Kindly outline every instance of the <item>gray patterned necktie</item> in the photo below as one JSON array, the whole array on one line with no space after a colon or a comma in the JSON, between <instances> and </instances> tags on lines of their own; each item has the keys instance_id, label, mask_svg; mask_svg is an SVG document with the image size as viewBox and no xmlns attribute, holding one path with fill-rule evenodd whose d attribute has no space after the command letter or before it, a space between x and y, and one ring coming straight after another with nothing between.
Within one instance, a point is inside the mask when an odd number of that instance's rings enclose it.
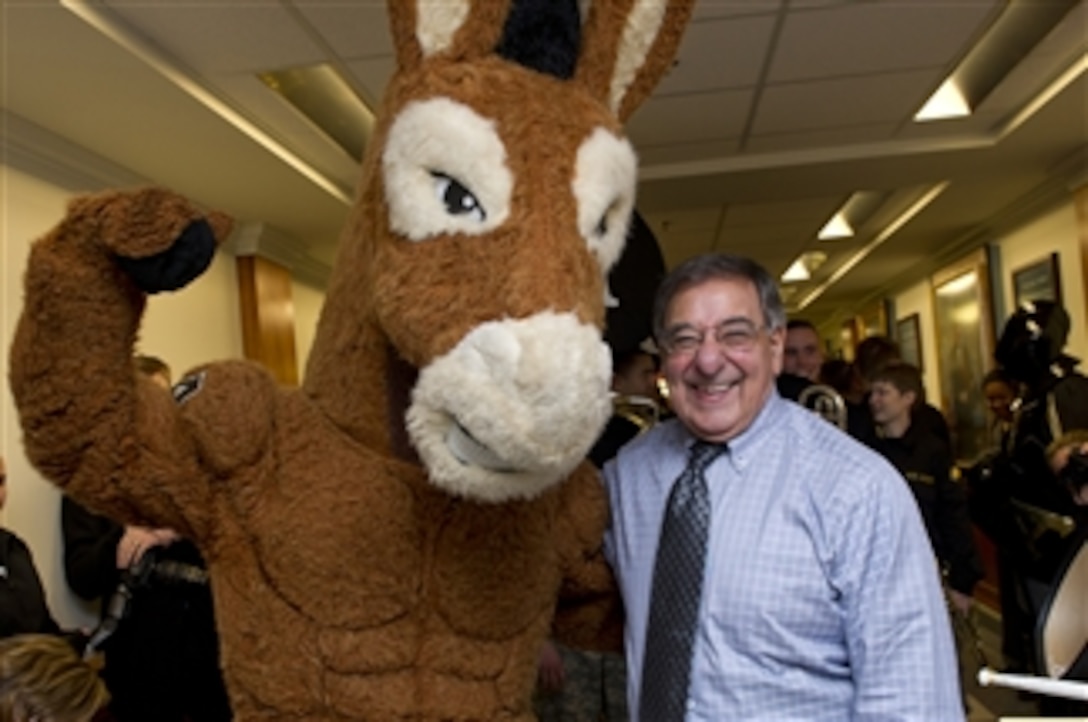
<instances>
[{"instance_id":1,"label":"gray patterned necktie","mask_svg":"<svg viewBox=\"0 0 1088 722\"><path fill-rule=\"evenodd\" d=\"M644 653L639 708L641 722L683 722L690 679L694 637L701 597L710 515L710 502L704 471L711 462L726 450L725 446L698 441L691 447L688 465L674 483L666 506L655 564Z\"/></svg>"}]
</instances>

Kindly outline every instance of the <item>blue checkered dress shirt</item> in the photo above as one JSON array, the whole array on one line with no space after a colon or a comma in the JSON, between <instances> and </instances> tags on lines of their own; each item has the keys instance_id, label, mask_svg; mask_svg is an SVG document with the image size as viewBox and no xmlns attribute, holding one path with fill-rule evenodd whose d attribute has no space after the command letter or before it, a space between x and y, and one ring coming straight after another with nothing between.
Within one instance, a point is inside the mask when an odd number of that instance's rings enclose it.
<instances>
[{"instance_id":1,"label":"blue checkered dress shirt","mask_svg":"<svg viewBox=\"0 0 1088 722\"><path fill-rule=\"evenodd\" d=\"M895 721L940 722L964 719L955 652L934 557L913 497L892 465L821 418L773 393L748 430L729 442L730 452L707 470L712 505L710 538L687 710L687 721ZM652 577L662 517L670 487L684 467L693 437L675 420L659 425L624 448L603 472L612 507L612 525L606 538L606 553L616 572L627 611L626 648L631 722L655 722L636 718Z\"/></svg>"}]
</instances>

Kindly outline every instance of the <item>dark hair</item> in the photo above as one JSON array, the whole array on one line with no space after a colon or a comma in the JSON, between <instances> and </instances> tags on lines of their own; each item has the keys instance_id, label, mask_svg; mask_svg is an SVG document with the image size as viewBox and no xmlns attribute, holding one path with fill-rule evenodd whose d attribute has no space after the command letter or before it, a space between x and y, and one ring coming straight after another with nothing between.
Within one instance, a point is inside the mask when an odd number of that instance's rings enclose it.
<instances>
[{"instance_id":1,"label":"dark hair","mask_svg":"<svg viewBox=\"0 0 1088 722\"><path fill-rule=\"evenodd\" d=\"M999 383L1004 385L1014 392L1019 388L1019 383L1009 374L1004 369L998 368L994 368L986 373L980 385L980 389L992 383Z\"/></svg>"},{"instance_id":2,"label":"dark hair","mask_svg":"<svg viewBox=\"0 0 1088 722\"><path fill-rule=\"evenodd\" d=\"M655 354L641 348L638 348L628 351L613 354L613 374L622 375L633 366L636 361L643 357L649 357L654 363L656 369L658 360Z\"/></svg>"},{"instance_id":3,"label":"dark hair","mask_svg":"<svg viewBox=\"0 0 1088 722\"><path fill-rule=\"evenodd\" d=\"M825 361L821 366L819 376L821 382L831 387L845 397L851 394L857 390L857 370L851 363L843 359L836 358Z\"/></svg>"},{"instance_id":4,"label":"dark hair","mask_svg":"<svg viewBox=\"0 0 1088 722\"><path fill-rule=\"evenodd\" d=\"M818 334L818 332L814 324L806 319L790 319L786 325L786 330L788 331L796 329L808 329Z\"/></svg>"},{"instance_id":5,"label":"dark hair","mask_svg":"<svg viewBox=\"0 0 1088 722\"><path fill-rule=\"evenodd\" d=\"M784 328L786 324L786 314L780 298L775 280L761 265L748 258L726 253L709 253L693 257L683 262L668 274L659 287L655 298L653 316L654 336L660 344L663 340L665 332L665 319L669 305L675 296L688 288L713 279L740 279L752 282L759 297L765 324L772 330Z\"/></svg>"},{"instance_id":6,"label":"dark hair","mask_svg":"<svg viewBox=\"0 0 1088 722\"><path fill-rule=\"evenodd\" d=\"M900 360L900 350L898 344L893 340L885 336L871 336L864 339L858 344L855 354L855 362L858 371L862 378L869 382L874 381L874 374L891 362Z\"/></svg>"},{"instance_id":7,"label":"dark hair","mask_svg":"<svg viewBox=\"0 0 1088 722\"><path fill-rule=\"evenodd\" d=\"M872 377L872 382L884 382L889 383L901 393L913 393L915 397L915 404L921 404L924 398L924 388L920 370L914 365L900 361L893 361L876 370Z\"/></svg>"}]
</instances>

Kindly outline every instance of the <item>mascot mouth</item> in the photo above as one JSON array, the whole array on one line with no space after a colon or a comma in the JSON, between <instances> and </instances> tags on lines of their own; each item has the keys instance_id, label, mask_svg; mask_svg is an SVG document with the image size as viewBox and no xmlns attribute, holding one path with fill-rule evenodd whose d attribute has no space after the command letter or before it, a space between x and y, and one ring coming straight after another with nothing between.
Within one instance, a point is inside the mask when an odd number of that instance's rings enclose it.
<instances>
[{"instance_id":1,"label":"mascot mouth","mask_svg":"<svg viewBox=\"0 0 1088 722\"><path fill-rule=\"evenodd\" d=\"M534 498L564 479L583 459L612 411L608 392L612 360L598 330L569 313L542 312L526 318L489 321L472 328L455 347L421 368L404 418L409 437L428 473L429 482L449 493L484 503Z\"/></svg>"},{"instance_id":2,"label":"mascot mouth","mask_svg":"<svg viewBox=\"0 0 1088 722\"><path fill-rule=\"evenodd\" d=\"M495 473L508 474L517 471L510 463L498 455L491 449L474 438L470 432L458 422L453 421L445 438L446 445L452 455L465 466L475 466Z\"/></svg>"}]
</instances>

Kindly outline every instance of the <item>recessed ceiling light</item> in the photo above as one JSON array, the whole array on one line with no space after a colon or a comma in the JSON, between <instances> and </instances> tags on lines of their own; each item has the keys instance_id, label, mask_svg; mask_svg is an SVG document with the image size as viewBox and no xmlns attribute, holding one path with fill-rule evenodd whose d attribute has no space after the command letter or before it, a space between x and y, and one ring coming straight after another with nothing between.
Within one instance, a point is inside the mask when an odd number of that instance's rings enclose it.
<instances>
[{"instance_id":1,"label":"recessed ceiling light","mask_svg":"<svg viewBox=\"0 0 1088 722\"><path fill-rule=\"evenodd\" d=\"M936 91L914 117L915 122L921 122L966 117L972 113L964 96L953 79L949 77Z\"/></svg>"},{"instance_id":2,"label":"recessed ceiling light","mask_svg":"<svg viewBox=\"0 0 1088 722\"><path fill-rule=\"evenodd\" d=\"M787 269L780 278L783 283L795 283L810 280L811 274L817 270L827 259L827 254L821 251L806 251L801 254Z\"/></svg>"},{"instance_id":3,"label":"recessed ceiling light","mask_svg":"<svg viewBox=\"0 0 1088 722\"><path fill-rule=\"evenodd\" d=\"M819 232L817 237L821 240L832 240L853 237L854 231L849 222L842 211L835 214L824 226Z\"/></svg>"}]
</instances>

